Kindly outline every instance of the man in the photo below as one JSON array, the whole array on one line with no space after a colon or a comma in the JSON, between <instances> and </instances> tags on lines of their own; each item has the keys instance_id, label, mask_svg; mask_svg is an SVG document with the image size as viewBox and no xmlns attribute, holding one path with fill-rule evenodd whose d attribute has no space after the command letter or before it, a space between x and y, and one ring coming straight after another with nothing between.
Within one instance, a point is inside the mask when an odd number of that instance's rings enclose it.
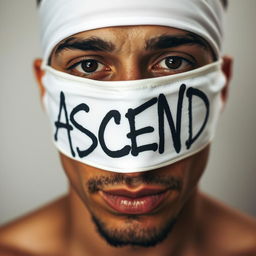
<instances>
[{"instance_id":1,"label":"man","mask_svg":"<svg viewBox=\"0 0 256 256\"><path fill-rule=\"evenodd\" d=\"M44 49L43 63L37 59L34 66L43 102L53 128L54 141L59 151L62 164L70 182L70 189L68 195L44 208L3 228L0 233L1 255L150 255L256 255L256 224L252 219L224 206L200 192L197 185L206 165L211 141L218 117L226 101L232 61L227 56L220 61L222 36L221 21L224 5L219 0L199 1L185 0L131 1L127 3L112 0L92 3L84 0L43 0L39 7L42 23L42 38Z\"/></svg>"}]
</instances>

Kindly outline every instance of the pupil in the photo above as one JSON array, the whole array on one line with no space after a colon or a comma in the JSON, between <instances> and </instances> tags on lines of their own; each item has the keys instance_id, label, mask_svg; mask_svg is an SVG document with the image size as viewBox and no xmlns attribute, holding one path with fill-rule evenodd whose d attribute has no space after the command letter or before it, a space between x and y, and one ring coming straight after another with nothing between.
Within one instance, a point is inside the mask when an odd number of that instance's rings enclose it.
<instances>
[{"instance_id":1,"label":"pupil","mask_svg":"<svg viewBox=\"0 0 256 256\"><path fill-rule=\"evenodd\" d=\"M95 72L97 70L98 66L98 65L97 61L93 60L84 60L86 61L82 61L81 66L84 71L88 73Z\"/></svg>"},{"instance_id":2,"label":"pupil","mask_svg":"<svg viewBox=\"0 0 256 256\"><path fill-rule=\"evenodd\" d=\"M166 59L165 63L168 68L175 69L179 68L181 66L181 62L182 62L181 58L175 57L170 57Z\"/></svg>"}]
</instances>

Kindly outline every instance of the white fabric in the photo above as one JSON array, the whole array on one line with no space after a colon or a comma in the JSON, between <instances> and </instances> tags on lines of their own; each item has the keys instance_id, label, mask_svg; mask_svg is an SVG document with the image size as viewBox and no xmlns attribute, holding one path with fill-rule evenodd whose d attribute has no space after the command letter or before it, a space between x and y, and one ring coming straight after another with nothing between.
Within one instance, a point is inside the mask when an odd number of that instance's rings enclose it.
<instances>
[{"instance_id":1,"label":"white fabric","mask_svg":"<svg viewBox=\"0 0 256 256\"><path fill-rule=\"evenodd\" d=\"M204 38L212 47L217 57L220 56L222 37L222 24L223 8L219 0L126 0L99 0L95 1L83 0L43 0L40 7L40 15L43 50L43 56L46 63L54 47L62 40L79 32L100 28L114 26L137 25L159 25L173 27L192 32Z\"/></svg>"},{"instance_id":2,"label":"white fabric","mask_svg":"<svg viewBox=\"0 0 256 256\"><path fill-rule=\"evenodd\" d=\"M55 145L61 152L69 157L86 164L102 169L117 172L139 172L153 169L168 165L196 153L209 144L213 137L218 117L222 107L220 92L225 83L225 78L221 70L221 61L219 61L194 70L179 74L155 78L129 81L98 81L74 76L56 70L48 66L44 66L45 74L42 81L46 89L44 102L52 124ZM198 138L187 148L186 144L188 140L195 137L203 126L204 121L206 123ZM93 144L92 136L94 140L94 147L90 154L79 156L78 150L81 154ZM114 151L124 148L119 157ZM170 128L168 121L173 120L174 127ZM180 122L175 120L180 113ZM138 110L138 106L144 106L144 109ZM207 119L207 107L210 112ZM180 123L180 135L177 131ZM177 134L172 136L171 130ZM147 150L139 147L146 146ZM143 129L150 126L149 130ZM60 103L62 96L62 106ZM103 139L99 137L103 134Z\"/></svg>"}]
</instances>

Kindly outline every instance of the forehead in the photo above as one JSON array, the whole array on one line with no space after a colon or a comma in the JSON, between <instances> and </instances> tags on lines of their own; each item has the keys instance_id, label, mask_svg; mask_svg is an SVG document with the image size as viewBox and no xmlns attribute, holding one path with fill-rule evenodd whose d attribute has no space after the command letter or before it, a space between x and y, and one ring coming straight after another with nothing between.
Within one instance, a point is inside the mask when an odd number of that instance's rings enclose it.
<instances>
[{"instance_id":1,"label":"forehead","mask_svg":"<svg viewBox=\"0 0 256 256\"><path fill-rule=\"evenodd\" d=\"M70 45L74 45L74 41L76 43L86 42L84 41L78 41L88 39L93 42L97 44L97 42L103 41L108 43L107 47L108 50L128 47L131 48L136 48L138 49L142 47L145 49L150 45L155 42L161 38L165 40L171 39L174 40L183 40L183 43L196 43L206 48L210 48L209 44L203 39L199 36L187 31L175 28L165 26L151 25L138 25L134 26L121 26L101 28L82 32L76 34L66 38L56 45L53 52L57 53L64 48L69 48Z\"/></svg>"}]
</instances>

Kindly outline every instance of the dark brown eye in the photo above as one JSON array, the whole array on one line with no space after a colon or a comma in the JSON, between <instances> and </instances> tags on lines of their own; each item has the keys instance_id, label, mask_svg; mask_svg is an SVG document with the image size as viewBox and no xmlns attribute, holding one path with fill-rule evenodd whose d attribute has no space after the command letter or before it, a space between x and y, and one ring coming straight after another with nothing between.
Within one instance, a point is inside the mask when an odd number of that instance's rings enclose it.
<instances>
[{"instance_id":1,"label":"dark brown eye","mask_svg":"<svg viewBox=\"0 0 256 256\"><path fill-rule=\"evenodd\" d=\"M173 52L172 55L171 55L164 57L152 67L152 71L154 72L154 76L158 76L167 75L176 74L188 71L193 69L196 68L196 62L192 60L192 57L185 57L177 55L173 55L175 54Z\"/></svg>"},{"instance_id":2,"label":"dark brown eye","mask_svg":"<svg viewBox=\"0 0 256 256\"><path fill-rule=\"evenodd\" d=\"M69 71L67 72L73 75L95 79L99 77L103 77L109 74L110 68L102 63L96 59L92 59L87 58L89 59L83 59L79 61L78 61L66 69Z\"/></svg>"},{"instance_id":3,"label":"dark brown eye","mask_svg":"<svg viewBox=\"0 0 256 256\"><path fill-rule=\"evenodd\" d=\"M87 59L89 60L85 60L81 62L81 68L82 68L84 72L89 73L95 72L98 69L99 65L97 61L92 59Z\"/></svg>"},{"instance_id":4,"label":"dark brown eye","mask_svg":"<svg viewBox=\"0 0 256 256\"><path fill-rule=\"evenodd\" d=\"M182 64L182 58L174 56L166 58L165 63L166 66L171 69L175 69L179 68Z\"/></svg>"}]
</instances>

